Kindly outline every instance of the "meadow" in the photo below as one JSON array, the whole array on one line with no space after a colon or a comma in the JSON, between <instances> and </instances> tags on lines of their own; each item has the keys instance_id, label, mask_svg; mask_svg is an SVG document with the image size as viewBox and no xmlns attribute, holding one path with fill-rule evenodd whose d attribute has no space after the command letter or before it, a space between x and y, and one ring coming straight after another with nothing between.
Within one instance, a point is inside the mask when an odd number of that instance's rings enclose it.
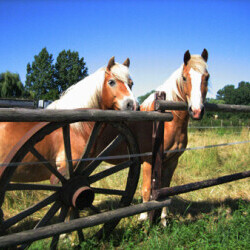
<instances>
[{"instance_id":1,"label":"meadow","mask_svg":"<svg viewBox=\"0 0 250 250\"><path fill-rule=\"evenodd\" d=\"M168 222L167 227L163 227L159 224L151 225L147 222L138 222L139 215L123 219L115 229L109 238L99 241L90 238L81 244L81 249L188 249L249 249L250 243L250 202L250 184L249 179L245 179L172 197L172 202L168 209ZM250 163L250 143L244 144L188 151L184 153L180 159L179 164L173 178L172 186L185 184L248 170ZM218 144L250 140L249 128L230 128L202 129L190 128L188 148L201 146ZM29 192L29 194L22 194L20 200L20 193L15 197L8 197L5 207L9 213L13 213L14 206L13 204L19 201L17 208L22 210L23 200L30 201L36 198L37 194L33 192ZM65 235L60 242L59 249L74 249L77 245L77 237L74 232L72 235ZM32 243L30 249L45 249L49 248L49 239ZM141 184L141 178L132 204L137 204L141 202L140 192ZM110 185L119 185L120 180L118 175ZM93 228L83 230L86 235L90 234Z\"/></svg>"}]
</instances>

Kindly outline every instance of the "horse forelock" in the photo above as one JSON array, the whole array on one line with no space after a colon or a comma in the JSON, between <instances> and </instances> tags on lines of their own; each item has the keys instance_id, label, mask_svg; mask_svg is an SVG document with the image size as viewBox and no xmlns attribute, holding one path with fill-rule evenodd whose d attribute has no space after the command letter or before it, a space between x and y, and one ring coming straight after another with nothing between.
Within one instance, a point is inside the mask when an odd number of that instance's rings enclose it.
<instances>
[{"instance_id":1,"label":"horse forelock","mask_svg":"<svg viewBox=\"0 0 250 250\"><path fill-rule=\"evenodd\" d=\"M126 65L125 67L123 64L114 63L116 64L111 68L111 72L114 76L117 79L128 84L130 76L129 69Z\"/></svg>"},{"instance_id":2,"label":"horse forelock","mask_svg":"<svg viewBox=\"0 0 250 250\"><path fill-rule=\"evenodd\" d=\"M204 60L200 55L192 55L191 58L188 63L188 66L199 73L203 75L204 74L207 72L207 64Z\"/></svg>"}]
</instances>

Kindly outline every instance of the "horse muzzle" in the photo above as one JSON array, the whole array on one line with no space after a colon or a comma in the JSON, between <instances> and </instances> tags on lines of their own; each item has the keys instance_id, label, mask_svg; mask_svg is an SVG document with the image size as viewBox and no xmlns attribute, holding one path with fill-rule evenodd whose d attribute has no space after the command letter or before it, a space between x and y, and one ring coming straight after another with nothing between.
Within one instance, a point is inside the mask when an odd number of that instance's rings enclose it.
<instances>
[{"instance_id":1,"label":"horse muzzle","mask_svg":"<svg viewBox=\"0 0 250 250\"><path fill-rule=\"evenodd\" d=\"M141 109L140 108L140 107L139 103L131 99L127 99L126 102L125 100L122 106L122 110L129 110L133 111Z\"/></svg>"},{"instance_id":2,"label":"horse muzzle","mask_svg":"<svg viewBox=\"0 0 250 250\"><path fill-rule=\"evenodd\" d=\"M203 118L204 112L204 105L201 105L200 108L196 108L198 109L194 108L194 109L191 107L190 106L188 110L189 114L193 120L201 120Z\"/></svg>"}]
</instances>

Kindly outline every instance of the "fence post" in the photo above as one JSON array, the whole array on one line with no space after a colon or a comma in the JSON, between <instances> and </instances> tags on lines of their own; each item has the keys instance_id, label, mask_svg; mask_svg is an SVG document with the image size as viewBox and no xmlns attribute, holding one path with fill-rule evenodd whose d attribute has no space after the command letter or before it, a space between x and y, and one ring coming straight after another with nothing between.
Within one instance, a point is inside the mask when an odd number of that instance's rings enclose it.
<instances>
[{"instance_id":1,"label":"fence post","mask_svg":"<svg viewBox=\"0 0 250 250\"><path fill-rule=\"evenodd\" d=\"M152 142L152 168L151 189L151 200L155 200L156 198L156 194L155 190L160 189L161 187L161 173L162 163L164 154L164 123L163 121L157 122L159 121L155 121L154 123L153 121ZM158 210L152 210L149 214L149 218L151 223L155 222L160 215L161 211L161 209L156 209ZM165 100L166 96L165 92L156 92L155 95L155 100ZM163 112L165 111L160 111Z\"/></svg>"}]
</instances>

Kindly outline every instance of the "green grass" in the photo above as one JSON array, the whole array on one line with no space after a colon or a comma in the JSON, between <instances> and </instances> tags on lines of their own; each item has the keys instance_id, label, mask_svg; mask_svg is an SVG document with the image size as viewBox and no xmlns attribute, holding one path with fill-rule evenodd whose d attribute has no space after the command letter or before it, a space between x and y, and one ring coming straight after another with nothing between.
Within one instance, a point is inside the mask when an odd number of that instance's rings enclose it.
<instances>
[{"instance_id":1,"label":"green grass","mask_svg":"<svg viewBox=\"0 0 250 250\"><path fill-rule=\"evenodd\" d=\"M138 215L120 220L121 221L108 239L98 241L95 239L88 238L81 244L81 249L199 249L250 249L250 234L249 230L250 220L250 184L249 179L245 179L234 182L180 195L172 199L172 204L169 206L168 221L167 227L163 228L160 224L151 225L147 222L142 223L138 221ZM208 179L239 172L249 170L250 162L249 151L250 153L250 144L246 144L201 150L189 151L185 152L180 159L179 164L172 180L172 186ZM189 134L189 140L188 147L202 146L229 142L250 140L249 130L243 128L239 131L229 130L211 130L199 131L192 129ZM10 214L14 211L13 205L17 200L19 203L16 207L21 210L23 207L22 201L32 202L31 197L37 196L32 194L19 194L9 197L5 203L5 207ZM59 249L73 249L77 244L77 238L75 232L73 235L67 234L60 242ZM50 240L46 239L32 243L31 249L48 249ZM112 187L120 185L122 178L118 176L103 185ZM140 191L141 183L140 179L133 203L136 204L141 202ZM96 228L84 229L85 236L89 234ZM103 202L99 196L96 202Z\"/></svg>"}]
</instances>

